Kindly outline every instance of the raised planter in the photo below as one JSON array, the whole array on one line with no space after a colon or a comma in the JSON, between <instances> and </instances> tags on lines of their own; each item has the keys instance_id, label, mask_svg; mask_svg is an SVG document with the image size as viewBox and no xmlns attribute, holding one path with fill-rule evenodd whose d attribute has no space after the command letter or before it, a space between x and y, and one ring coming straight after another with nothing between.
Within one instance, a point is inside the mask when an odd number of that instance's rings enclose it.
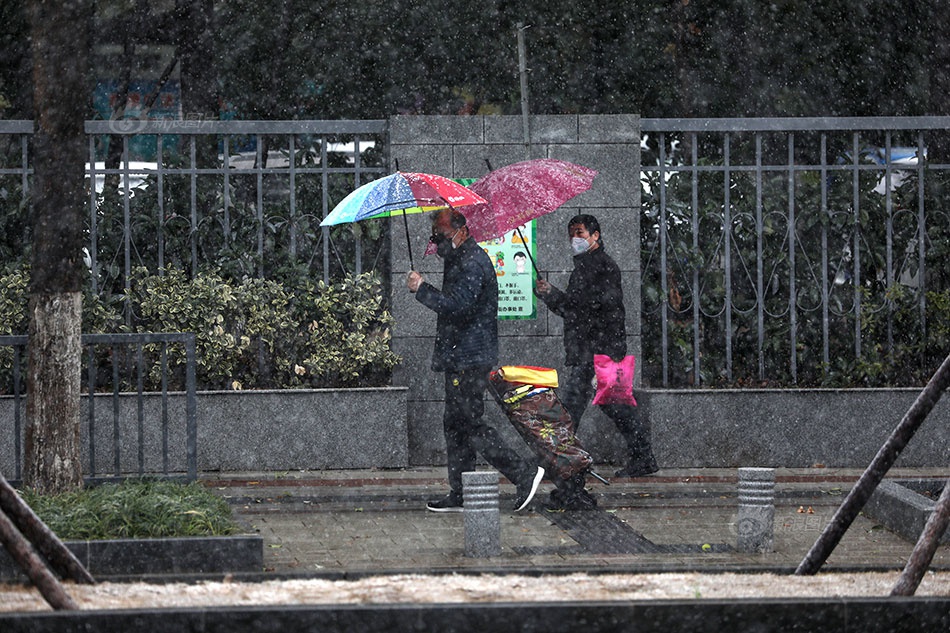
<instances>
[{"instance_id":1,"label":"raised planter","mask_svg":"<svg viewBox=\"0 0 950 633\"><path fill-rule=\"evenodd\" d=\"M393 467L410 466L407 424L407 389L396 387L371 388L290 390L206 391L197 393L197 466L198 472ZM167 468L172 473L186 473L185 395L172 392L164 401L160 394L146 393L141 401L145 473L159 473L164 471L163 446L167 443ZM95 397L95 446L96 474L112 475L115 469L114 437L120 437L119 467L124 474L138 472L139 400L133 392L113 398L110 394ZM0 472L13 479L19 471L14 441L0 441ZM89 472L87 399L83 397L82 442L84 470ZM7 433L13 433L14 400L4 396L0 400L0 420L11 421ZM24 423L23 398L20 402L21 442ZM162 427L162 419L168 419L167 428Z\"/></svg>"},{"instance_id":2,"label":"raised planter","mask_svg":"<svg viewBox=\"0 0 950 633\"><path fill-rule=\"evenodd\" d=\"M95 579L108 577L217 574L247 572L260 572L263 568L263 538L256 535L239 535L237 536L102 540L90 541L69 541L65 543ZM22 580L27 578L8 556L5 550L0 550L0 580Z\"/></svg>"},{"instance_id":3,"label":"raised planter","mask_svg":"<svg viewBox=\"0 0 950 633\"><path fill-rule=\"evenodd\" d=\"M661 467L739 467L750 466L804 468L820 465L829 467L866 468L919 395L921 389L786 389L726 390L698 389L694 390L645 390L636 393L641 412L652 423L655 451ZM950 442L950 401L939 401L901 454L896 467L947 467ZM611 436L615 444L620 437L615 434Z\"/></svg>"},{"instance_id":4,"label":"raised planter","mask_svg":"<svg viewBox=\"0 0 950 633\"><path fill-rule=\"evenodd\" d=\"M370 468L374 467L393 468L409 466L407 419L407 389L396 387L379 388L218 392L198 392L198 469L203 472L223 471Z\"/></svg>"},{"instance_id":5,"label":"raised planter","mask_svg":"<svg viewBox=\"0 0 950 633\"><path fill-rule=\"evenodd\" d=\"M887 528L913 542L917 541L936 505L936 500L940 495L946 482L942 480L925 479L921 480L885 480L880 483L864 508L864 513ZM944 533L940 543L950 543L950 531Z\"/></svg>"},{"instance_id":6,"label":"raised planter","mask_svg":"<svg viewBox=\"0 0 950 633\"><path fill-rule=\"evenodd\" d=\"M426 383L425 388L396 387L348 389L198 392L197 401L197 459L199 472L275 471L309 469L393 468L444 464L441 391L438 385ZM821 464L828 467L865 468L920 393L918 389L658 390L637 390L640 414L652 424L655 454L662 468L693 467L734 468L748 466L803 468ZM134 474L137 468L137 402L134 394L122 394L116 408L108 395L96 407L98 474L112 473L113 410L119 410L122 471ZM950 400L940 400L898 460L898 467L946 467L950 442ZM623 442L612 423L595 407L590 407L580 427L579 437L598 463L623 461ZM147 394L144 399L146 472L162 472L161 397ZM183 396L172 394L167 405L172 425L168 433L170 471L184 472ZM512 446L524 444L498 407L489 401L484 409ZM0 472L12 479L15 474L14 442L0 441ZM0 397L0 420L13 420L13 399ZM426 372L427 382L439 377L433 372Z\"/></svg>"},{"instance_id":7,"label":"raised planter","mask_svg":"<svg viewBox=\"0 0 950 633\"><path fill-rule=\"evenodd\" d=\"M715 468L768 467L807 468L823 465L829 468L866 468L918 396L920 389L682 389L674 390L640 389L635 392L640 415L651 423L655 455L661 468ZM897 467L947 467L950 452L950 398L939 401L899 458ZM445 464L441 422L443 403L437 400L410 400L410 458L416 466ZM624 463L624 442L613 423L596 407L588 407L577 434L597 463ZM514 447L523 443L494 402L486 402L485 412ZM434 385L423 393L428 397L442 394ZM410 397L417 398L424 390L413 390Z\"/></svg>"}]
</instances>

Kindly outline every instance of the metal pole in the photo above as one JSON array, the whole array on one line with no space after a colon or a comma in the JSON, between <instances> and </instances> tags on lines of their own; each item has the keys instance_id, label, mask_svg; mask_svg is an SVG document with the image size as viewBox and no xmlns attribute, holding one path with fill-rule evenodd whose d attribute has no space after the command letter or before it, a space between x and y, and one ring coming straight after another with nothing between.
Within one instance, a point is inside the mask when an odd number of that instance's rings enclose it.
<instances>
[{"instance_id":1,"label":"metal pole","mask_svg":"<svg viewBox=\"0 0 950 633\"><path fill-rule=\"evenodd\" d=\"M891 596L913 596L931 562L942 537L950 523L950 480L944 484L943 490L933 511L919 538L911 555L900 577L891 592Z\"/></svg>"},{"instance_id":2,"label":"metal pole","mask_svg":"<svg viewBox=\"0 0 950 633\"><path fill-rule=\"evenodd\" d=\"M528 256L534 270L536 278L540 278L540 273L530 249L526 247L525 250ZM521 231L521 227L520 226L516 228L517 234L521 240L522 244L526 244Z\"/></svg>"},{"instance_id":3,"label":"metal pole","mask_svg":"<svg viewBox=\"0 0 950 633\"><path fill-rule=\"evenodd\" d=\"M524 36L524 32L528 27L519 22L517 25L517 41L519 61L521 104L523 123L523 128L525 160L530 159L530 134L529 121L528 98L526 51Z\"/></svg>"},{"instance_id":4,"label":"metal pole","mask_svg":"<svg viewBox=\"0 0 950 633\"><path fill-rule=\"evenodd\" d=\"M795 575L813 575L819 570L864 506L880 482L939 399L950 383L950 356L948 356L923 390L859 479L809 552L795 571Z\"/></svg>"}]
</instances>

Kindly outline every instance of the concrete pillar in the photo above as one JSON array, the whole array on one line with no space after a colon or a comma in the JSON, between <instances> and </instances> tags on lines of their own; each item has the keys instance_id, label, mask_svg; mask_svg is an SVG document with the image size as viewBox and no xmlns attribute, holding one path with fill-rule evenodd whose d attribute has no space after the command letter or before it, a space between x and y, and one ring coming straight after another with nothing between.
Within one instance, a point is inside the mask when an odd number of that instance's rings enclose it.
<instances>
[{"instance_id":1,"label":"concrete pillar","mask_svg":"<svg viewBox=\"0 0 950 633\"><path fill-rule=\"evenodd\" d=\"M462 472L463 493L464 549L465 555L471 557L488 557L497 556L501 553L498 473L493 471Z\"/></svg>"},{"instance_id":2,"label":"concrete pillar","mask_svg":"<svg viewBox=\"0 0 950 633\"><path fill-rule=\"evenodd\" d=\"M774 489L775 481L774 468L738 468L737 549L742 552L753 553L769 552L773 550L774 540Z\"/></svg>"}]
</instances>

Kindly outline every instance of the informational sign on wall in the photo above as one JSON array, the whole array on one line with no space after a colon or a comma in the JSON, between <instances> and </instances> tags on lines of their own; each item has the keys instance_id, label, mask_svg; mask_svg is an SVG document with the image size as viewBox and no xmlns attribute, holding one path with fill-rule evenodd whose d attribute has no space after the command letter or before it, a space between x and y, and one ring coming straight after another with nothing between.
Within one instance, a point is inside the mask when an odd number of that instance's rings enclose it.
<instances>
[{"instance_id":1,"label":"informational sign on wall","mask_svg":"<svg viewBox=\"0 0 950 633\"><path fill-rule=\"evenodd\" d=\"M532 220L517 231L512 231L497 239L479 243L489 256L493 264L497 278L499 291L498 319L536 319L536 298L533 292L535 281L535 272L530 259L535 257L535 222Z\"/></svg>"}]
</instances>

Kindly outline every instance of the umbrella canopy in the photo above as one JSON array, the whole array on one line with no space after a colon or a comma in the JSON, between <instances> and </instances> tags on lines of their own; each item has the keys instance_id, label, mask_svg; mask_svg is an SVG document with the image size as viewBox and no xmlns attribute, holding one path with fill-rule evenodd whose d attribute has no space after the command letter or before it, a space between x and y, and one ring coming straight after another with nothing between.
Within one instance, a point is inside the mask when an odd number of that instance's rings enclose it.
<instances>
[{"instance_id":1,"label":"umbrella canopy","mask_svg":"<svg viewBox=\"0 0 950 633\"><path fill-rule=\"evenodd\" d=\"M408 225L405 215L412 213L419 213L448 208L458 208L473 205L487 205L486 201L466 187L450 179L434 174L398 171L393 174L367 183L348 194L319 224L325 226L359 221L366 219L402 215L404 219L410 267L414 268Z\"/></svg>"},{"instance_id":2,"label":"umbrella canopy","mask_svg":"<svg viewBox=\"0 0 950 633\"><path fill-rule=\"evenodd\" d=\"M366 219L425 212L447 208L456 208L485 203L484 199L469 189L450 179L434 174L410 172L397 172L388 176L375 180L360 187L348 194L321 222L321 226L325 226L358 221Z\"/></svg>"},{"instance_id":3,"label":"umbrella canopy","mask_svg":"<svg viewBox=\"0 0 950 633\"><path fill-rule=\"evenodd\" d=\"M469 189L488 201L489 205L476 205L463 211L471 234L480 242L498 237L530 221L555 210L574 197L590 188L597 171L583 166L557 159L544 158L519 162L491 171L470 185Z\"/></svg>"}]
</instances>

